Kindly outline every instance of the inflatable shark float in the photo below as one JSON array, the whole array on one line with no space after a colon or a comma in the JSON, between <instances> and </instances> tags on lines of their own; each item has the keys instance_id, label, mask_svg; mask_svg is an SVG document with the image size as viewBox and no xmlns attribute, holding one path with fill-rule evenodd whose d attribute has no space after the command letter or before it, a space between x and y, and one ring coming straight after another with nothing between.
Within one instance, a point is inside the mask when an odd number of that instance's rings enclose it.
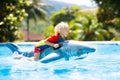
<instances>
[{"instance_id":1,"label":"inflatable shark float","mask_svg":"<svg viewBox=\"0 0 120 80\"><path fill-rule=\"evenodd\" d=\"M81 57L82 55L90 53L95 52L95 48L89 47L87 43L87 45L81 42L72 40L67 40L59 44L63 45L59 48L58 49L54 49L53 47L50 47L46 49L42 52L41 53L40 58L40 62L43 63L47 63L57 60L64 58L65 60L69 60L69 58L75 56L77 61L77 59L81 59L84 57ZM19 54L23 54L23 56L30 57L32 57L34 55L33 51L26 51L21 49L17 44L11 43L7 43L7 45L6 43L7 47L9 47L13 53L17 52Z\"/></svg>"}]
</instances>

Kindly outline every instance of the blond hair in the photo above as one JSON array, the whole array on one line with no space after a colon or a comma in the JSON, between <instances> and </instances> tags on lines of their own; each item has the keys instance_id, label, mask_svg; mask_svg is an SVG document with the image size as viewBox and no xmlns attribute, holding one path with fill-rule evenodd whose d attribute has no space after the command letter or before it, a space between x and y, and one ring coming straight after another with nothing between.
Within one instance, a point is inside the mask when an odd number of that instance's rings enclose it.
<instances>
[{"instance_id":1,"label":"blond hair","mask_svg":"<svg viewBox=\"0 0 120 80\"><path fill-rule=\"evenodd\" d=\"M69 27L67 23L65 22L61 22L59 23L55 26L54 31L58 33L62 30L67 29L69 29Z\"/></svg>"}]
</instances>

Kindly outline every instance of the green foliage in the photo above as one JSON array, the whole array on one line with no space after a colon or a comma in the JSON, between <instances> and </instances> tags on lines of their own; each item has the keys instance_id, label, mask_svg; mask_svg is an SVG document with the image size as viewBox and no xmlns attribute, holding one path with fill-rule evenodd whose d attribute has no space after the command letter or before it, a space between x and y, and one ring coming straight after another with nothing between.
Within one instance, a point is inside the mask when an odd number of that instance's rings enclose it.
<instances>
[{"instance_id":1,"label":"green foliage","mask_svg":"<svg viewBox=\"0 0 120 80\"><path fill-rule=\"evenodd\" d=\"M120 18L115 18L110 22L112 23L107 24L108 28L107 28L110 33L111 34L110 39L117 41L120 40L120 34L119 36L120 32Z\"/></svg>"},{"instance_id":2,"label":"green foliage","mask_svg":"<svg viewBox=\"0 0 120 80\"><path fill-rule=\"evenodd\" d=\"M62 21L69 22L74 19L75 19L75 12L78 11L78 7L70 6L72 7L67 8L63 8L58 12L53 13L52 18L51 16L51 20L55 23L52 25L55 25Z\"/></svg>"},{"instance_id":3,"label":"green foliage","mask_svg":"<svg viewBox=\"0 0 120 80\"><path fill-rule=\"evenodd\" d=\"M95 41L100 40L98 41L105 40L105 37L109 37L109 33L105 30L103 29L102 24L101 24L97 22L97 18L95 17L96 16L90 13L82 13L78 16L77 14L77 17L75 21L74 20L74 24L73 27L77 27L77 28L77 33L76 37L78 40L89 41ZM76 31L76 30L75 30L72 28L70 28L74 30L72 31Z\"/></svg>"},{"instance_id":4,"label":"green foliage","mask_svg":"<svg viewBox=\"0 0 120 80\"><path fill-rule=\"evenodd\" d=\"M25 12L24 6L25 6L29 3L28 0L24 1L25 0L3 0L2 2L1 0L0 7L0 15L1 13L0 20L0 42L2 42L11 41L11 42L19 38L21 38L16 34L15 34L18 29L19 29L18 27L21 22L27 15L26 10Z\"/></svg>"},{"instance_id":5,"label":"green foliage","mask_svg":"<svg viewBox=\"0 0 120 80\"><path fill-rule=\"evenodd\" d=\"M38 34L44 34L44 32L46 29L50 24L51 23L47 23L44 21L40 21L40 22L35 25L36 24L30 23L30 31Z\"/></svg>"},{"instance_id":6,"label":"green foliage","mask_svg":"<svg viewBox=\"0 0 120 80\"><path fill-rule=\"evenodd\" d=\"M100 40L98 41L105 40L107 37L108 39L110 35L109 34L107 31L107 30L104 29L102 24L100 23L98 23L97 19L95 14L88 12L80 12L79 14L78 9L74 9L68 8L69 10L67 11L71 10L73 11L69 14L75 17L73 18L69 18L68 20L66 15L65 17L65 13L67 16L66 12L66 8L65 10L64 8L58 12L54 13L52 17L52 19L54 23L55 24L59 23L57 22L65 21L69 23L70 28L70 32L67 39L81 40L84 41L95 41ZM48 31L47 33L51 31L52 31L53 27L49 27L47 31Z\"/></svg>"},{"instance_id":7,"label":"green foliage","mask_svg":"<svg viewBox=\"0 0 120 80\"><path fill-rule=\"evenodd\" d=\"M120 17L120 6L119 8L120 1L118 0L94 0L98 5L99 6L98 19L100 22L103 22L114 19L116 17Z\"/></svg>"},{"instance_id":8,"label":"green foliage","mask_svg":"<svg viewBox=\"0 0 120 80\"><path fill-rule=\"evenodd\" d=\"M39 19L46 20L46 12L44 8L45 5L46 7L46 4L45 4L39 1L42 1L40 0L3 0L2 2L1 0L0 7L0 15L1 13L0 20L0 42L4 42L9 41L11 42L17 40L15 39L19 39L23 36L19 36L19 34L21 33L18 32L19 28L20 25L22 21L26 18L26 21L28 25L27 26L28 28L27 29L29 32L29 20L33 20L35 22L39 21L37 20ZM18 34L16 34L16 33L20 33Z\"/></svg>"},{"instance_id":9,"label":"green foliage","mask_svg":"<svg viewBox=\"0 0 120 80\"><path fill-rule=\"evenodd\" d=\"M49 36L54 34L54 26L50 25L52 26L49 26L49 27L45 29L44 33L45 37L49 37Z\"/></svg>"},{"instance_id":10,"label":"green foliage","mask_svg":"<svg viewBox=\"0 0 120 80\"><path fill-rule=\"evenodd\" d=\"M29 24L29 20L31 20L31 19L35 22L37 22L38 18L39 19L44 21L48 19L46 19L47 15L47 12L45 8L45 7L48 5L44 3L40 0L30 0L31 2L30 1L31 5L30 3L28 7L28 5L24 7L26 8L25 9L28 14L28 16L26 18L27 24Z\"/></svg>"},{"instance_id":11,"label":"green foliage","mask_svg":"<svg viewBox=\"0 0 120 80\"><path fill-rule=\"evenodd\" d=\"M120 6L119 8L120 1L118 0L94 0L98 5L99 9L97 15L98 21L103 23L104 29L108 30L109 34L110 34L110 38L106 38L106 40L110 40L114 38L114 40L120 40L119 38L115 38L117 35L118 37L117 33L120 34L120 25L119 27L120 23L120 20L119 22L120 16ZM111 31L112 30L114 31Z\"/></svg>"},{"instance_id":12,"label":"green foliage","mask_svg":"<svg viewBox=\"0 0 120 80\"><path fill-rule=\"evenodd\" d=\"M25 20L26 20L26 24L27 24L27 31L29 32L30 31L30 22L32 20L32 23L34 21L36 23L39 22L41 19L42 21L47 21L47 10L45 9L45 6L47 6L48 5L42 2L41 0L30 0L31 1L31 4L29 4L29 6L28 5L25 7L25 9L28 14L28 15ZM27 40L29 41L29 33L27 34ZM36 27L34 26L34 27ZM35 25L35 24L34 24Z\"/></svg>"},{"instance_id":13,"label":"green foliage","mask_svg":"<svg viewBox=\"0 0 120 80\"><path fill-rule=\"evenodd\" d=\"M119 31L114 28L111 28L110 26L109 31L113 34L115 35L111 35L114 37L110 40L115 41L119 41L120 39L120 35Z\"/></svg>"}]
</instances>

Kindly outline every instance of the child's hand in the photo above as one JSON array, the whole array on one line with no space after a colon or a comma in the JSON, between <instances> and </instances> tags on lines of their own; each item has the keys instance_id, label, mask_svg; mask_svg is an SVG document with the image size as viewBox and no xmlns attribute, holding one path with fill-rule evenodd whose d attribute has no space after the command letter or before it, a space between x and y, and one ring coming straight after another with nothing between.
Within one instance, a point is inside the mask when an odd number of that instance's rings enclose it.
<instances>
[{"instance_id":1,"label":"child's hand","mask_svg":"<svg viewBox=\"0 0 120 80\"><path fill-rule=\"evenodd\" d=\"M57 48L59 47L59 44L53 44L55 45L52 47Z\"/></svg>"},{"instance_id":2,"label":"child's hand","mask_svg":"<svg viewBox=\"0 0 120 80\"><path fill-rule=\"evenodd\" d=\"M54 50L58 49L62 47L62 44L54 44Z\"/></svg>"}]
</instances>

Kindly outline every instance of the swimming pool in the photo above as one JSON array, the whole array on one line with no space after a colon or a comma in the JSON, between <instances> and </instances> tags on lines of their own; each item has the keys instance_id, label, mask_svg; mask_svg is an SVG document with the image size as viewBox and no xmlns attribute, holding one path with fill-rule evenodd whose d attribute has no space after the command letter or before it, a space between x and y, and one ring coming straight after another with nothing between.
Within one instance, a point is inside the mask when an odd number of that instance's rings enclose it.
<instances>
[{"instance_id":1,"label":"swimming pool","mask_svg":"<svg viewBox=\"0 0 120 80\"><path fill-rule=\"evenodd\" d=\"M91 46L95 46L96 50L96 52L89 54L87 58L79 60L74 60L70 59L69 61L61 60L45 64L38 62L32 62L24 60L25 59L20 60L16 60L11 57L12 53L7 47L2 44L0 44L0 80L120 80L120 43L118 42L88 42L91 43ZM31 43L26 43L24 44L22 43L17 44L22 48L25 49L33 49L33 44Z\"/></svg>"}]
</instances>

